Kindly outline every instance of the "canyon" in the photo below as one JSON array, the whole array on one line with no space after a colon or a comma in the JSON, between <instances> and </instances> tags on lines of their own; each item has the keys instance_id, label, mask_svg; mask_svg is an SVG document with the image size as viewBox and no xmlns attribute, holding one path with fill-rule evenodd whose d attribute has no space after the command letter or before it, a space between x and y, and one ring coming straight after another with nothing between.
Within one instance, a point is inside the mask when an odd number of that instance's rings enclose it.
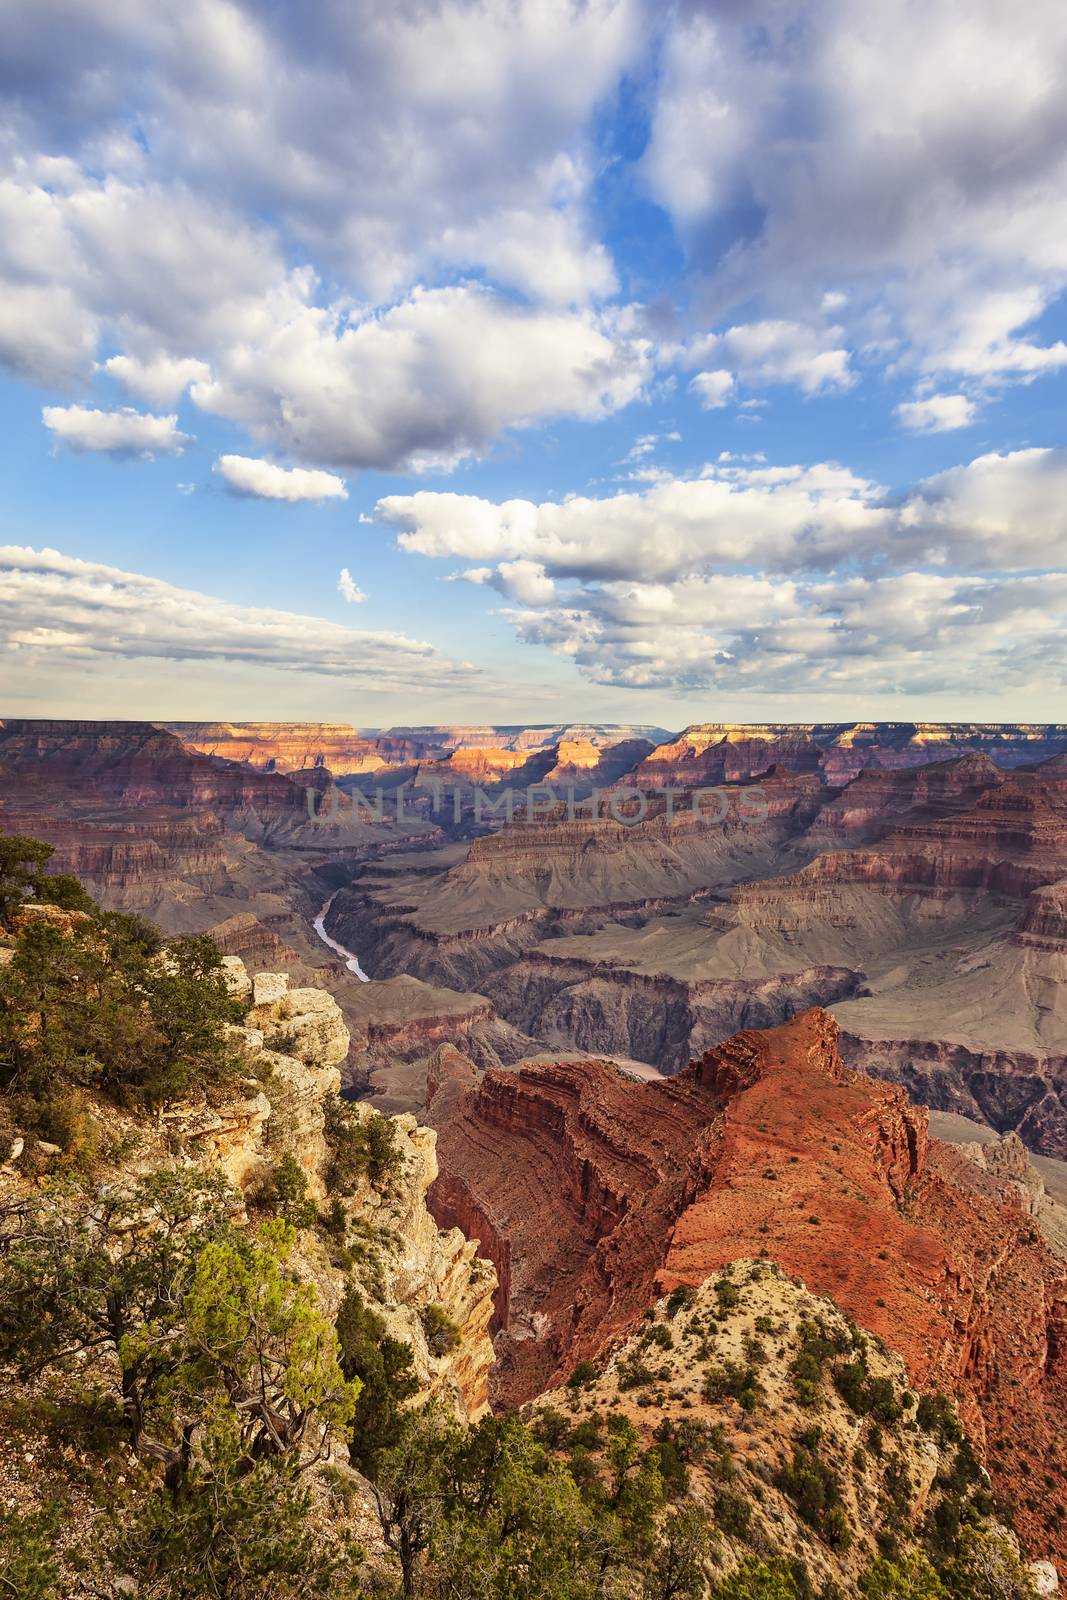
<instances>
[{"instance_id":1,"label":"canyon","mask_svg":"<svg viewBox=\"0 0 1067 1600\"><path fill-rule=\"evenodd\" d=\"M981 751L923 765L866 769L839 786L776 764L758 777L635 798L630 784L604 792L594 813L545 812L429 854L401 852L362 865L331 907L330 927L349 947L367 951L366 971L384 978L399 972L489 996L502 1018L548 1045L638 1059L669 1073L740 1027L771 1025L814 1003L830 1006L843 1026L849 1061L902 1083L923 1103L1021 1133L1031 1148L1056 1157L1067 1153L1067 1125L1062 1102L1067 1039L1065 886L1067 882L1067 788L1061 756L1005 770Z\"/></svg>"},{"instance_id":2,"label":"canyon","mask_svg":"<svg viewBox=\"0 0 1067 1600\"><path fill-rule=\"evenodd\" d=\"M1067 1395L1067 1266L1058 1222L1046 1238L1016 1160L1005 1164L929 1137L925 1110L910 1104L902 1090L854 1072L840 1059L837 1024L815 1008L773 1030L742 1032L668 1080L638 1085L600 1061L582 1059L481 1076L454 1056L440 1063L428 1114L438 1131L441 1172L428 1197L437 1221L476 1237L498 1271L493 1389L497 1403L522 1402L563 1381L579 1361L598 1361L635 1329L653 1300L683 1285L698 1286L739 1258L765 1258L833 1303L901 1357L913 1387L954 1393L999 1492L1013 1497L1016 1525L1034 1543L1054 1537L1057 1558L1067 1556L1067 1530L1048 1525L1047 1500L1020 1487L1018 1460L1030 1461L1036 1481L1061 1484L1067 1467L1062 1422Z\"/></svg>"},{"instance_id":3,"label":"canyon","mask_svg":"<svg viewBox=\"0 0 1067 1600\"><path fill-rule=\"evenodd\" d=\"M1067 725L928 724L694 725L675 738L635 727L355 729L341 724L65 723L8 719L0 728L0 814L5 829L42 836L57 847L56 868L80 875L104 905L148 914L171 932L210 932L228 951L328 988L343 1006L353 1038L348 1084L394 1108L421 1109L430 1054L450 1041L485 1067L575 1048L671 1073L740 1028L771 1026L816 1003L834 1010L849 1062L905 1085L917 1101L1019 1134L1035 1152L1067 1154L1067 1112L1061 1099L1067 1056ZM358 795L382 782L412 796L406 805L368 809Z\"/></svg>"},{"instance_id":4,"label":"canyon","mask_svg":"<svg viewBox=\"0 0 1067 1600\"><path fill-rule=\"evenodd\" d=\"M395 1231L451 1240L435 1291L472 1327L471 1358L447 1379L469 1414L556 1394L581 1362L611 1374L632 1355L651 1308L747 1263L777 1273L796 1333L804 1296L820 1297L892 1355L915 1393L949 1393L1027 1548L1067 1560L1067 1529L1032 1483L1067 1484L1067 1213L1059 1159L1067 1150L1067 726L697 724L672 738L655 729L591 727L355 730L344 725L69 723L8 719L0 727L0 827L52 843L50 870L75 873L105 908L148 915L170 933L207 933L224 953L266 1049L290 1060L328 1018L330 1073L361 1111L399 1117L418 1191ZM247 1105L232 1126L195 1114L173 1137L222 1139L233 1174L262 1133ZM403 807L368 808L359 797L379 785L411 794ZM931 1135L927 1107L954 1142Z\"/></svg>"}]
</instances>

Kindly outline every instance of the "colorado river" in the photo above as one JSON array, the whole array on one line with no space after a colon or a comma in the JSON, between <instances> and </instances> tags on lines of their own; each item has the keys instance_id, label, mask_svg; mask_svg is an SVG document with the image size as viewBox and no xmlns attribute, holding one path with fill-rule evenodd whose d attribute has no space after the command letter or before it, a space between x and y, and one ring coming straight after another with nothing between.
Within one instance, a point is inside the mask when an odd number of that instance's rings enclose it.
<instances>
[{"instance_id":1,"label":"colorado river","mask_svg":"<svg viewBox=\"0 0 1067 1600\"><path fill-rule=\"evenodd\" d=\"M369 976L361 969L358 957L332 938L326 931L325 920L338 890L333 892L324 904L313 922L314 930L322 942L344 959L346 968L363 982L370 982Z\"/></svg>"}]
</instances>

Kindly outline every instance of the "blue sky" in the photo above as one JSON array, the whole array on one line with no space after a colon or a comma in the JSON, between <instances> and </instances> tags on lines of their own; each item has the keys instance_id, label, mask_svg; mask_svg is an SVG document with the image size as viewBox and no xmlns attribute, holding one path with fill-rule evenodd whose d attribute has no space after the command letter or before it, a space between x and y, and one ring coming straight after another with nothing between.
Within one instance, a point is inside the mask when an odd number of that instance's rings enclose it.
<instances>
[{"instance_id":1,"label":"blue sky","mask_svg":"<svg viewBox=\"0 0 1067 1600\"><path fill-rule=\"evenodd\" d=\"M1019 17L997 0L860 3L442 0L432 5L336 0L316 8L194 0L173 16L145 0L12 0L0 84L0 423L5 444L0 571L3 714L341 718L365 725L437 721L939 718L1063 719L1066 512L1067 17L1041 0Z\"/></svg>"}]
</instances>

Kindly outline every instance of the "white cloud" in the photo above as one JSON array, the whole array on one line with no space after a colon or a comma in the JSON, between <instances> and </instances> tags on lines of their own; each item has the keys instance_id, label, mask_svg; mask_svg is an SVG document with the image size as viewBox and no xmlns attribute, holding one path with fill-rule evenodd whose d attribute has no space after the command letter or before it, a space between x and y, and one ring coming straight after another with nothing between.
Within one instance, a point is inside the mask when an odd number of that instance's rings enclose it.
<instances>
[{"instance_id":1,"label":"white cloud","mask_svg":"<svg viewBox=\"0 0 1067 1600\"><path fill-rule=\"evenodd\" d=\"M641 491L628 491L602 498L572 496L561 502L506 501L498 504L472 496L427 492L383 497L375 508L378 518L397 530L400 547L420 555L494 561L521 559L537 560L556 577L673 579L694 568L763 565L778 571L806 567L826 569L854 551L875 549L893 526L893 516L878 500L878 487L833 466L772 468L716 465L698 479L667 479Z\"/></svg>"},{"instance_id":2,"label":"white cloud","mask_svg":"<svg viewBox=\"0 0 1067 1600\"><path fill-rule=\"evenodd\" d=\"M560 502L490 501L474 496L429 492L382 497L375 508L378 519L396 530L400 547L414 554L482 561L523 560L539 562L555 579L675 581L691 573L712 574L758 567L769 573L827 573L845 562L876 568L953 564L976 571L1023 569L1055 565L1067 541L1067 449L1035 449L987 455L924 480L902 497L889 497L880 486L835 463L771 466L758 457L740 462L730 457L706 466L698 478L678 478L599 498L572 496Z\"/></svg>"},{"instance_id":3,"label":"white cloud","mask_svg":"<svg viewBox=\"0 0 1067 1600\"><path fill-rule=\"evenodd\" d=\"M87 368L96 345L97 321L64 284L15 283L0 273L0 365L17 376L48 387L66 385Z\"/></svg>"},{"instance_id":4,"label":"white cloud","mask_svg":"<svg viewBox=\"0 0 1067 1600\"><path fill-rule=\"evenodd\" d=\"M289 502L322 501L328 499L347 499L347 490L343 479L325 471L299 468L285 469L264 460L226 453L218 459L213 468L233 492L256 498Z\"/></svg>"},{"instance_id":5,"label":"white cloud","mask_svg":"<svg viewBox=\"0 0 1067 1600\"><path fill-rule=\"evenodd\" d=\"M67 407L49 406L42 409L42 420L57 440L72 450L106 453L118 458L137 456L150 457L159 454L180 454L185 446L193 442L192 437L178 430L176 414L160 416L138 412L129 408L106 411L73 405Z\"/></svg>"},{"instance_id":6,"label":"white cloud","mask_svg":"<svg viewBox=\"0 0 1067 1600\"><path fill-rule=\"evenodd\" d=\"M501 432L561 415L596 419L638 395L648 368L648 345L625 327L625 315L588 309L617 290L611 253L594 232L587 198L598 169L588 120L644 39L640 0L449 0L428 9L417 0L318 8L313 19L213 0L170 10L133 0L117 8L99 0L14 0L5 17L5 60L0 79L0 363L39 383L70 385L99 367L156 410L173 409L182 393L309 466L406 468L450 464L488 449Z\"/></svg>"},{"instance_id":7,"label":"white cloud","mask_svg":"<svg viewBox=\"0 0 1067 1600\"><path fill-rule=\"evenodd\" d=\"M702 371L693 378L689 386L696 395L703 410L722 408L731 397L735 386L735 379L729 371L720 369L709 371Z\"/></svg>"},{"instance_id":8,"label":"white cloud","mask_svg":"<svg viewBox=\"0 0 1067 1600\"><path fill-rule=\"evenodd\" d=\"M370 675L381 688L425 688L440 682L443 672L477 683L476 669L451 661L430 645L399 633L356 630L319 618L231 602L176 587L160 580L77 559L55 551L10 546L0 548L0 648L29 668L33 661L61 660L69 664L107 659L234 662L361 681Z\"/></svg>"},{"instance_id":9,"label":"white cloud","mask_svg":"<svg viewBox=\"0 0 1067 1600\"><path fill-rule=\"evenodd\" d=\"M363 298L392 299L442 263L462 271L487 266L497 280L566 304L606 291L614 277L609 256L587 230L587 122L643 41L640 0L445 0L428 8L417 0L352 0L300 12L201 0L173 9L135 0L116 6L101 0L12 0L5 12L5 55L13 96L12 117L23 138L45 149L61 148L98 171L105 153L112 171L162 170L221 205L277 218L285 235ZM128 136L131 101L152 156Z\"/></svg>"},{"instance_id":10,"label":"white cloud","mask_svg":"<svg viewBox=\"0 0 1067 1600\"><path fill-rule=\"evenodd\" d=\"M157 355L146 362L127 355L115 355L103 363L103 370L119 380L127 390L146 402L158 406L175 405L192 382L202 382L210 379L210 369L205 362L192 358L175 358L165 355Z\"/></svg>"},{"instance_id":11,"label":"white cloud","mask_svg":"<svg viewBox=\"0 0 1067 1600\"><path fill-rule=\"evenodd\" d=\"M521 640L569 658L591 682L618 687L772 693L973 691L977 682L994 682L1009 690L1044 684L1067 685L1061 642L1067 619L1067 572L1032 578L953 578L915 571L881 579L859 577L808 583L735 576L688 580L669 589L638 584L579 590L569 605L505 613Z\"/></svg>"},{"instance_id":12,"label":"white cloud","mask_svg":"<svg viewBox=\"0 0 1067 1600\"><path fill-rule=\"evenodd\" d=\"M255 435L303 459L350 469L445 466L487 449L501 431L565 414L594 421L636 399L649 372L649 344L619 331L619 318L520 307L473 285L418 291L383 314L360 317L298 303L264 333L257 347L235 346L217 355L213 382L193 384L192 398L199 406L244 424Z\"/></svg>"},{"instance_id":13,"label":"white cloud","mask_svg":"<svg viewBox=\"0 0 1067 1600\"><path fill-rule=\"evenodd\" d=\"M715 310L756 299L778 316L813 303L848 318L856 340L898 344L898 360L927 369L1012 378L1063 364L1067 351L1020 335L1067 285L1067 120L1061 86L1067 70L1067 12L1054 0L1032 0L1023 27L1001 0L951 0L932 8L922 0L888 0L866 7L851 0L753 0L744 6L685 5L666 32L658 94L644 170L652 192L673 214ZM722 227L742 209L752 224L723 248Z\"/></svg>"},{"instance_id":14,"label":"white cloud","mask_svg":"<svg viewBox=\"0 0 1067 1600\"><path fill-rule=\"evenodd\" d=\"M899 404L895 409L895 414L904 428L914 432L943 432L970 426L974 421L976 408L972 400L962 394L935 394L926 398Z\"/></svg>"},{"instance_id":15,"label":"white cloud","mask_svg":"<svg viewBox=\"0 0 1067 1600\"><path fill-rule=\"evenodd\" d=\"M504 612L522 640L567 657L593 682L629 687L750 689L792 692L853 688L915 691L1001 681L1005 687L1066 681L1061 632L1067 622L1067 574L1060 569L1067 542L1067 450L1032 450L983 457L923 481L898 498L839 465L777 466L725 452L698 477L657 483L642 491L537 504L425 492L379 500L376 515L397 531L399 546L417 555L479 560L457 576L500 592L518 607Z\"/></svg>"},{"instance_id":16,"label":"white cloud","mask_svg":"<svg viewBox=\"0 0 1067 1600\"><path fill-rule=\"evenodd\" d=\"M462 575L465 580L477 585L487 584L509 599L531 607L551 604L556 599L556 586L552 579L546 576L545 569L539 562L521 559L501 562L497 568L482 567L466 570Z\"/></svg>"},{"instance_id":17,"label":"white cloud","mask_svg":"<svg viewBox=\"0 0 1067 1600\"><path fill-rule=\"evenodd\" d=\"M368 598L367 594L361 590L353 579L346 566L339 573L337 586L338 591L346 602L356 604L365 602Z\"/></svg>"},{"instance_id":18,"label":"white cloud","mask_svg":"<svg viewBox=\"0 0 1067 1600\"><path fill-rule=\"evenodd\" d=\"M686 357L691 361L725 356L730 365L745 382L755 384L794 384L809 394L850 387L856 379L849 366L849 351L841 345L842 329L835 326L822 328L792 321L768 319L732 326L723 334L706 334L691 342ZM692 387L711 396L711 404L723 404L730 391L728 370L699 374Z\"/></svg>"},{"instance_id":19,"label":"white cloud","mask_svg":"<svg viewBox=\"0 0 1067 1600\"><path fill-rule=\"evenodd\" d=\"M132 392L161 405L189 388L194 403L244 425L255 437L309 464L357 468L447 464L487 449L503 430L566 414L593 420L637 397L649 373L651 346L633 332L627 313L523 306L481 284L415 290L390 308L358 306L342 292L324 303L314 271L286 266L279 239L196 196L114 178L99 181L66 162L58 177L38 161L0 180L0 358L38 382L66 382L91 370L95 342L104 335L121 349L101 365Z\"/></svg>"}]
</instances>

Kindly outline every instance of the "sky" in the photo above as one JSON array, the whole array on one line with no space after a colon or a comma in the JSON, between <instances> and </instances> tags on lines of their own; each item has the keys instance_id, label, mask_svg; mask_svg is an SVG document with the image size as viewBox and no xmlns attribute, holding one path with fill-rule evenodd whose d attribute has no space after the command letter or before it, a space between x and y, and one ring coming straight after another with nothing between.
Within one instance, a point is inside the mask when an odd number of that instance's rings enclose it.
<instances>
[{"instance_id":1,"label":"sky","mask_svg":"<svg viewBox=\"0 0 1067 1600\"><path fill-rule=\"evenodd\" d=\"M677 727L703 720L1067 720L1067 307L1067 8L1053 0L676 0L182 0L0 0L0 715L339 720L365 727L404 723L618 721Z\"/></svg>"}]
</instances>

